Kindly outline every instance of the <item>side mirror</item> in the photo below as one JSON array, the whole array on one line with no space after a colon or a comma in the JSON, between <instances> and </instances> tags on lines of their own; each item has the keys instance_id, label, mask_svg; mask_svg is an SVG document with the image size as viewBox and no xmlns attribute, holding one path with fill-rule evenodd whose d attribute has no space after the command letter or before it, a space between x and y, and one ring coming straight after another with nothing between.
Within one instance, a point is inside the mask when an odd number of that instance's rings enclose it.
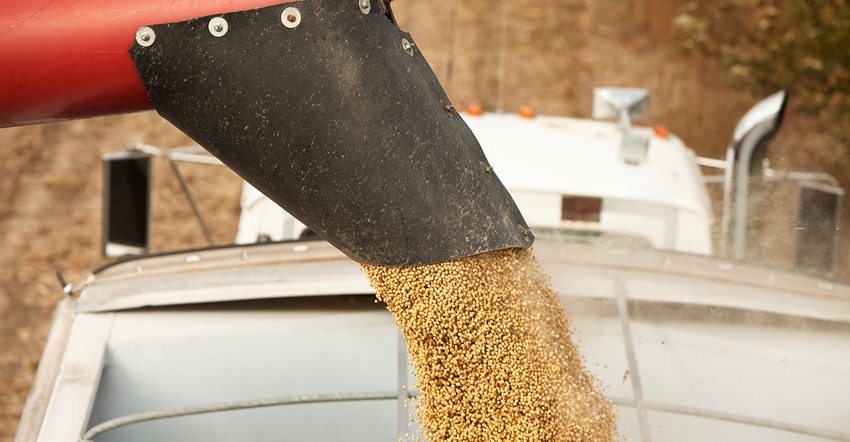
<instances>
[{"instance_id":1,"label":"side mirror","mask_svg":"<svg viewBox=\"0 0 850 442\"><path fill-rule=\"evenodd\" d=\"M103 229L102 252L104 256L111 257L146 254L149 249L149 230L151 175L151 155L139 152L120 152L103 156L104 185L103 190Z\"/></svg>"},{"instance_id":2,"label":"side mirror","mask_svg":"<svg viewBox=\"0 0 850 442\"><path fill-rule=\"evenodd\" d=\"M624 114L626 117L633 116L637 118L642 118L645 114L649 105L649 90L641 88L594 88L593 92L592 113L593 118L598 119L622 119Z\"/></svg>"},{"instance_id":3,"label":"side mirror","mask_svg":"<svg viewBox=\"0 0 850 442\"><path fill-rule=\"evenodd\" d=\"M647 159L649 144L649 139L644 136L636 134L632 128L631 117L642 118L649 107L649 93L648 89L626 88L595 88L593 92L592 114L594 119L613 119L618 118L624 132L620 148L620 157L626 164L637 165L642 163Z\"/></svg>"}]
</instances>

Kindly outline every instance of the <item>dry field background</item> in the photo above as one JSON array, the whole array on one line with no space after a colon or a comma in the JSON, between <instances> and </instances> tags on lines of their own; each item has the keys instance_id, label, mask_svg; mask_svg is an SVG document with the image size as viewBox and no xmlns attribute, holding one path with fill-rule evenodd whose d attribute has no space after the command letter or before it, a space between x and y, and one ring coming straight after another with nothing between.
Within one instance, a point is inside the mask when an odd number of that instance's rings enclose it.
<instances>
[{"instance_id":1,"label":"dry field background","mask_svg":"<svg viewBox=\"0 0 850 442\"><path fill-rule=\"evenodd\" d=\"M499 1L397 0L393 4L400 27L410 32L459 109L472 102L513 112L522 105L534 106L538 114L589 116L593 86L629 86L650 88L652 103L646 124L665 124L702 156L721 158L738 117L758 99L730 87L725 69L709 60L685 57L681 51L681 36L672 23L686 2L682 0L605 0ZM77 282L106 261L100 257L101 155L122 149L126 143L136 141L167 148L191 144L191 140L152 112L0 130L0 441L11 441L45 341L53 308L64 296L54 273L60 269L69 281ZM815 170L835 174L847 188L848 142L830 135L812 119L798 112L793 97L784 128L768 154L773 167L784 170ZM168 166L163 160L155 161L152 246L155 252L207 245ZM206 166L180 165L218 243L233 241L238 213L239 179L227 169ZM779 215L793 204L793 191L780 188L770 209L777 214L766 241L770 265L788 265L786 255L792 244L787 228L789 220ZM847 273L849 260L843 259L839 277Z\"/></svg>"}]
</instances>

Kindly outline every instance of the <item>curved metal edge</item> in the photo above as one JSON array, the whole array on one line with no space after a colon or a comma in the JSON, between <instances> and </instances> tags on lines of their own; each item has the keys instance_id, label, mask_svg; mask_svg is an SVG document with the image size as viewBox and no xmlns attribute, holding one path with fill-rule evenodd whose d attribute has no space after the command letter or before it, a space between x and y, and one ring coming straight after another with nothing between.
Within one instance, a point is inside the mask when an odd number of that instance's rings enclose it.
<instances>
[{"instance_id":1,"label":"curved metal edge","mask_svg":"<svg viewBox=\"0 0 850 442\"><path fill-rule=\"evenodd\" d=\"M193 406L172 409L138 413L120 417L98 424L87 431L80 437L79 442L91 442L99 435L117 428L138 423L177 417L227 411L289 405L352 401L397 400L398 394L395 390L385 392L336 394L325 394L290 396L271 399L263 399L229 402L209 405Z\"/></svg>"}]
</instances>

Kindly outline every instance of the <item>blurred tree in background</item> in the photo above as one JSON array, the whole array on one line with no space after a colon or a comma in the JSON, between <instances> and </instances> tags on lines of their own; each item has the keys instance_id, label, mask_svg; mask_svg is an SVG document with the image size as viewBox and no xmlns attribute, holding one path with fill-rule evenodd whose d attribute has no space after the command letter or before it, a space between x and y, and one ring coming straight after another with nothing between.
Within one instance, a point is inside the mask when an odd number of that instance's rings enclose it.
<instances>
[{"instance_id":1,"label":"blurred tree in background","mask_svg":"<svg viewBox=\"0 0 850 442\"><path fill-rule=\"evenodd\" d=\"M683 12L674 19L675 24L686 36L684 46L687 51L700 53L719 60L727 67L736 85L747 91L762 95L784 88L790 90L799 101L803 111L818 115L819 119L841 124L850 122L850 8L847 0L742 0L698 1L688 2Z\"/></svg>"}]
</instances>

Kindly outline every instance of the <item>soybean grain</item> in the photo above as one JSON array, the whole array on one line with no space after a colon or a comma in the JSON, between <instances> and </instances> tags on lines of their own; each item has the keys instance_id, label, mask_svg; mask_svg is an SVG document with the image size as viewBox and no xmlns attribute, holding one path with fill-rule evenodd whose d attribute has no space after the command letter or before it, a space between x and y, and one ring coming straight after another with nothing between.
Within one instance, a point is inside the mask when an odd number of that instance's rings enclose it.
<instances>
[{"instance_id":1,"label":"soybean grain","mask_svg":"<svg viewBox=\"0 0 850 442\"><path fill-rule=\"evenodd\" d=\"M599 380L586 369L585 361L572 341L572 326L547 276L529 249L507 249L431 265L394 267L363 264L364 268L379 299L386 303L407 341L411 363L416 373L421 406L414 412L425 437L434 441L608 441L616 439L616 408L602 394Z\"/></svg>"}]
</instances>

